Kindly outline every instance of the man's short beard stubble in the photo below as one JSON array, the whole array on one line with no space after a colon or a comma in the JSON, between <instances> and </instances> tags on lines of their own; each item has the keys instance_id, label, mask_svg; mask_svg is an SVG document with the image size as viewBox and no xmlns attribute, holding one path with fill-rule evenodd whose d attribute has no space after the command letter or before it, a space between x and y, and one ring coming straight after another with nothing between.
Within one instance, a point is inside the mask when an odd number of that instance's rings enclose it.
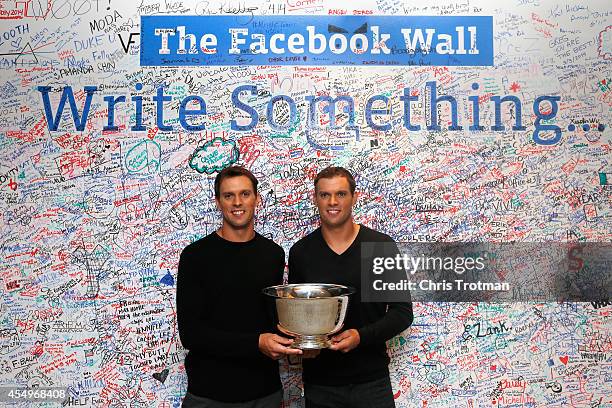
<instances>
[{"instance_id":1,"label":"man's short beard stubble","mask_svg":"<svg viewBox=\"0 0 612 408\"><path fill-rule=\"evenodd\" d=\"M237 230L241 230L248 229L250 224L253 222L254 224L254 217L248 220L242 225L237 224L232 221L223 213L223 219L224 223L230 226L234 229Z\"/></svg>"}]
</instances>

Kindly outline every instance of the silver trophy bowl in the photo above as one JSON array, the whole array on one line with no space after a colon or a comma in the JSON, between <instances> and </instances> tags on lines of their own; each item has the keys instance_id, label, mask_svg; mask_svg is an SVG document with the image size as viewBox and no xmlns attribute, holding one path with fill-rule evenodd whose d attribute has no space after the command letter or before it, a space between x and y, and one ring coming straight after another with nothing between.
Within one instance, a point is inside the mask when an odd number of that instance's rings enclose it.
<instances>
[{"instance_id":1,"label":"silver trophy bowl","mask_svg":"<svg viewBox=\"0 0 612 408\"><path fill-rule=\"evenodd\" d=\"M298 284L273 286L263 289L264 294L275 298L278 317L281 330L295 337L291 347L303 349L321 349L331 346L329 336L337 332L342 328L349 300L348 295L355 292L354 288L333 284L323 284L314 283L310 284Z\"/></svg>"}]
</instances>

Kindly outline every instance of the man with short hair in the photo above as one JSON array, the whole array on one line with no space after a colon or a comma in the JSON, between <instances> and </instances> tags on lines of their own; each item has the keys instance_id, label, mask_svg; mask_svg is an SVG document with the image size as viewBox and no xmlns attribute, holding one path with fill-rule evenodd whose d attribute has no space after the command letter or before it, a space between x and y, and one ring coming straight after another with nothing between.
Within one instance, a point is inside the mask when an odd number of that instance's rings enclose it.
<instances>
[{"instance_id":1,"label":"man with short hair","mask_svg":"<svg viewBox=\"0 0 612 408\"><path fill-rule=\"evenodd\" d=\"M209 235L189 245L182 251L178 269L176 302L179 334L183 346L189 351L184 363L189 381L182 407L245 408L265 408L280 407L282 400L282 388L277 360L287 354L301 354L301 350L290 349L291 339L274 334L273 310L261 292L263 288L282 283L285 261L283 248L254 231L254 213L260 198L257 192L257 180L252 173L242 167L229 167L222 170L215 179L215 200L223 219L221 227Z\"/></svg>"},{"instance_id":2,"label":"man with short hair","mask_svg":"<svg viewBox=\"0 0 612 408\"><path fill-rule=\"evenodd\" d=\"M289 283L331 283L355 287L357 292L350 297L343 330L331 338L332 346L328 349L323 349L318 356L303 360L303 381L307 408L331 407L354 408L370 407L385 408L395 407L388 369L389 360L385 342L409 327L413 320L412 307L407 293L407 303L370 303L361 301L361 243L375 243L373 256L388 256L389 245L397 255L397 246L389 236L355 223L352 217L352 209L356 201L354 177L343 167L328 167L320 172L314 180L315 190L314 200L320 215L320 227L293 245L289 255ZM312 353L306 352L303 357L312 357Z\"/></svg>"}]
</instances>

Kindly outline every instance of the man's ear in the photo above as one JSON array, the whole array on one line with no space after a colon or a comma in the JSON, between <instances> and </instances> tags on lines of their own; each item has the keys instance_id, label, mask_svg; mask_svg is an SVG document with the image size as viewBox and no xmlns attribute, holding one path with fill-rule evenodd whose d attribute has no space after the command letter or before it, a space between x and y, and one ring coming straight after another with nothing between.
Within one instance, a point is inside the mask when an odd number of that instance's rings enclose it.
<instances>
[{"instance_id":1,"label":"man's ear","mask_svg":"<svg viewBox=\"0 0 612 408\"><path fill-rule=\"evenodd\" d=\"M357 202L360 197L360 193L356 191L353 194L352 202L352 206L355 206Z\"/></svg>"},{"instance_id":2,"label":"man's ear","mask_svg":"<svg viewBox=\"0 0 612 408\"><path fill-rule=\"evenodd\" d=\"M262 202L261 195L258 191L258 193L256 193L256 207L258 207L262 206Z\"/></svg>"},{"instance_id":3,"label":"man's ear","mask_svg":"<svg viewBox=\"0 0 612 408\"><path fill-rule=\"evenodd\" d=\"M214 201L215 201L216 208L219 210L221 210L219 199L220 198L215 197Z\"/></svg>"}]
</instances>

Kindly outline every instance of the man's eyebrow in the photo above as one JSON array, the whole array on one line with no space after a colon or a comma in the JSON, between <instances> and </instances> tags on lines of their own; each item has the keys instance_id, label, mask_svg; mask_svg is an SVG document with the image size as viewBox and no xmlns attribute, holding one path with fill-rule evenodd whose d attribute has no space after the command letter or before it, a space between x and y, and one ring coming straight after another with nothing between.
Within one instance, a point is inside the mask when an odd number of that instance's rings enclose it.
<instances>
[{"instance_id":1,"label":"man's eyebrow","mask_svg":"<svg viewBox=\"0 0 612 408\"><path fill-rule=\"evenodd\" d=\"M324 190L320 190L316 193L320 194L324 193L328 194L335 193L347 193L350 191L347 189L343 189L339 190L329 191Z\"/></svg>"}]
</instances>

